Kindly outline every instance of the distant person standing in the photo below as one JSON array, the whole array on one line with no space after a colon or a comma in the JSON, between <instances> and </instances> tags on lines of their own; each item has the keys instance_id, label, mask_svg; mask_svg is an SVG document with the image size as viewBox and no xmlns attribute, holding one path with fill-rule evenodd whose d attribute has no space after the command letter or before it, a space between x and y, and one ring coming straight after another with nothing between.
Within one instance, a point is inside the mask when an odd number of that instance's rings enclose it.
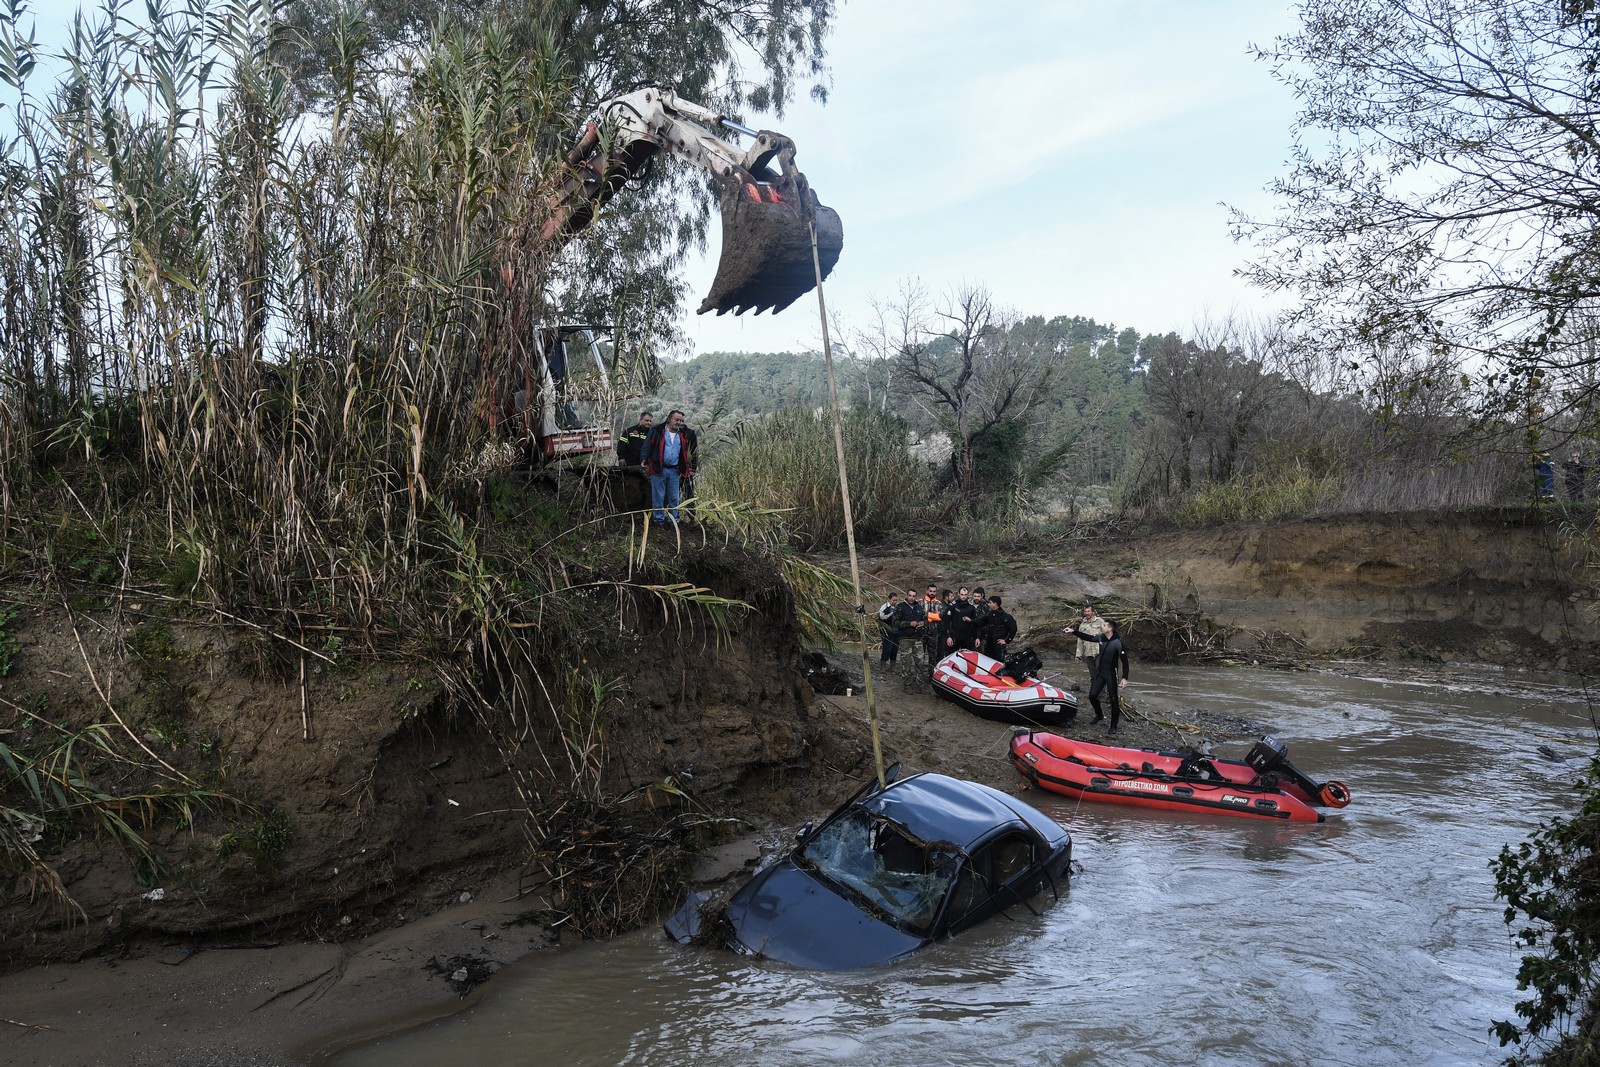
<instances>
[{"instance_id":1,"label":"distant person standing","mask_svg":"<svg viewBox=\"0 0 1600 1067\"><path fill-rule=\"evenodd\" d=\"M901 633L902 643L917 641L921 639L925 615L914 588L908 588L905 593L904 598L898 606L897 611Z\"/></svg>"},{"instance_id":2,"label":"distant person standing","mask_svg":"<svg viewBox=\"0 0 1600 1067\"><path fill-rule=\"evenodd\" d=\"M681 479L680 494L683 508L693 516L693 502L696 496L696 484L698 472L700 468L700 459L697 430L684 423L681 431L688 440L689 448L690 462Z\"/></svg>"},{"instance_id":3,"label":"distant person standing","mask_svg":"<svg viewBox=\"0 0 1600 1067\"><path fill-rule=\"evenodd\" d=\"M984 587L978 586L972 590L971 600L974 610L974 619L981 643L985 631L986 623L990 609L987 596Z\"/></svg>"},{"instance_id":4,"label":"distant person standing","mask_svg":"<svg viewBox=\"0 0 1600 1067\"><path fill-rule=\"evenodd\" d=\"M1096 668L1089 691L1089 700L1096 713L1090 724L1101 722L1104 718L1100 697L1102 690L1108 693L1111 715L1107 734L1117 734L1121 713L1119 691L1128 684L1128 656L1116 624L1109 619L1102 619ZM1118 680L1118 667L1122 676Z\"/></svg>"},{"instance_id":5,"label":"distant person standing","mask_svg":"<svg viewBox=\"0 0 1600 1067\"><path fill-rule=\"evenodd\" d=\"M624 466L641 466L644 461L644 450L653 425L653 414L647 410L641 413L638 422L624 431L619 437L616 448L619 463Z\"/></svg>"},{"instance_id":6,"label":"distant person standing","mask_svg":"<svg viewBox=\"0 0 1600 1067\"><path fill-rule=\"evenodd\" d=\"M878 618L882 635L882 641L880 653L880 665L891 666L896 662L902 632L903 613L904 604L899 593L894 591L878 611Z\"/></svg>"},{"instance_id":7,"label":"distant person standing","mask_svg":"<svg viewBox=\"0 0 1600 1067\"><path fill-rule=\"evenodd\" d=\"M650 476L652 501L652 521L660 526L670 522L675 525L679 522L678 509L681 497L681 478L693 478L697 442L694 432L685 428L683 411L674 409L669 413L665 422L651 430L645 445L644 464Z\"/></svg>"},{"instance_id":8,"label":"distant person standing","mask_svg":"<svg viewBox=\"0 0 1600 1067\"><path fill-rule=\"evenodd\" d=\"M926 594L922 602L924 624L922 632L923 640L930 667L941 657L943 617L944 606L937 585L930 583L927 587Z\"/></svg>"},{"instance_id":9,"label":"distant person standing","mask_svg":"<svg viewBox=\"0 0 1600 1067\"><path fill-rule=\"evenodd\" d=\"M1551 456L1547 454L1541 454L1535 460L1536 490L1538 498L1549 498L1555 496L1555 473L1554 466Z\"/></svg>"},{"instance_id":10,"label":"distant person standing","mask_svg":"<svg viewBox=\"0 0 1600 1067\"><path fill-rule=\"evenodd\" d=\"M951 629L956 613L956 593L946 587L941 593L940 621L936 636L936 652L934 656L934 663L949 653L951 646Z\"/></svg>"},{"instance_id":11,"label":"distant person standing","mask_svg":"<svg viewBox=\"0 0 1600 1067\"><path fill-rule=\"evenodd\" d=\"M983 634L984 655L1003 662L1009 649L1010 643L1016 636L1017 630L1016 619L1003 609L1001 595L992 595L987 598L988 613L984 621Z\"/></svg>"},{"instance_id":12,"label":"distant person standing","mask_svg":"<svg viewBox=\"0 0 1600 1067\"><path fill-rule=\"evenodd\" d=\"M969 590L965 587L961 587L957 598L947 606L947 612L945 616L946 632L943 654L959 650L970 650L976 648L978 634L975 609L969 598Z\"/></svg>"},{"instance_id":13,"label":"distant person standing","mask_svg":"<svg viewBox=\"0 0 1600 1067\"><path fill-rule=\"evenodd\" d=\"M1569 458L1562 463L1563 475L1567 493L1572 502L1581 502L1585 495L1587 475L1586 467L1581 458L1581 453L1575 450L1571 452Z\"/></svg>"}]
</instances>

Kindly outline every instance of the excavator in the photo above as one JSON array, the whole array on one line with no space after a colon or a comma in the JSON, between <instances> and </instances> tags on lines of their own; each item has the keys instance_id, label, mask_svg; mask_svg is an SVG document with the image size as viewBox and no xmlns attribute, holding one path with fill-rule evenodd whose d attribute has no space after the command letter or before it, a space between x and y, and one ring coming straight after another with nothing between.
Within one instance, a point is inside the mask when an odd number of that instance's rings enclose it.
<instances>
[{"instance_id":1,"label":"excavator","mask_svg":"<svg viewBox=\"0 0 1600 1067\"><path fill-rule=\"evenodd\" d=\"M549 257L584 229L627 182L641 176L662 152L710 172L718 184L723 246L713 285L697 313L780 312L816 286L818 265L825 278L837 262L844 241L838 212L821 204L794 162L795 142L778 132L752 129L703 106L679 98L669 87L646 87L601 102L565 158L545 202L548 207L530 240L514 242ZM579 325L544 326L524 331L514 325L523 317L512 308L513 352L495 378L502 383L491 403L532 462L610 452L613 445L609 406L610 382L596 327ZM753 139L743 150L719 136L719 130ZM502 265L503 278L511 279L510 267Z\"/></svg>"}]
</instances>

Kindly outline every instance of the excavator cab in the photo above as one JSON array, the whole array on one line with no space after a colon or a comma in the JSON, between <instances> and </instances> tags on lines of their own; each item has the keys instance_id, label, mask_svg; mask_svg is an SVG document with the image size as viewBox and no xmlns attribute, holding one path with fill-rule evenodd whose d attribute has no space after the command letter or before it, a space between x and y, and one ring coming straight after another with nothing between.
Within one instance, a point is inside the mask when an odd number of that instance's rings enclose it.
<instances>
[{"instance_id":1,"label":"excavator cab","mask_svg":"<svg viewBox=\"0 0 1600 1067\"><path fill-rule=\"evenodd\" d=\"M533 335L532 351L516 370L507 399L510 417L504 423L525 449L531 462L543 462L593 453L609 453L614 445L611 424L612 391L597 328L586 325L560 325L538 328Z\"/></svg>"}]
</instances>

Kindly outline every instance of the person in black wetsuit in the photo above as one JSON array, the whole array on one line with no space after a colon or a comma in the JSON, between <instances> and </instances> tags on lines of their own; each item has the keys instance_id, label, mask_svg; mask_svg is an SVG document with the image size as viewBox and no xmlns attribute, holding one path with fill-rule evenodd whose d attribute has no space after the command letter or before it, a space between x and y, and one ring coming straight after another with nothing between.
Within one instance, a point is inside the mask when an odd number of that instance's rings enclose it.
<instances>
[{"instance_id":1,"label":"person in black wetsuit","mask_svg":"<svg viewBox=\"0 0 1600 1067\"><path fill-rule=\"evenodd\" d=\"M980 625L980 630L984 654L998 660L1004 661L1011 641L1016 637L1017 625L1014 617L1003 609L1002 599L998 594L987 598L989 610L987 616Z\"/></svg>"},{"instance_id":2,"label":"person in black wetsuit","mask_svg":"<svg viewBox=\"0 0 1600 1067\"><path fill-rule=\"evenodd\" d=\"M1126 687L1128 679L1128 657L1116 623L1103 617L1101 633L1096 639L1099 643L1099 650L1089 692L1089 700L1096 713L1090 724L1101 722L1104 717L1100 700L1101 690L1108 690L1111 713L1108 735L1117 733L1121 714L1119 690ZM1118 675L1119 663L1121 676L1119 682Z\"/></svg>"},{"instance_id":3,"label":"person in black wetsuit","mask_svg":"<svg viewBox=\"0 0 1600 1067\"><path fill-rule=\"evenodd\" d=\"M896 592L890 595L890 599L881 606L877 614L882 634L882 645L880 655L880 665L892 666L896 661L903 632L902 627L905 605L900 599L900 594Z\"/></svg>"}]
</instances>

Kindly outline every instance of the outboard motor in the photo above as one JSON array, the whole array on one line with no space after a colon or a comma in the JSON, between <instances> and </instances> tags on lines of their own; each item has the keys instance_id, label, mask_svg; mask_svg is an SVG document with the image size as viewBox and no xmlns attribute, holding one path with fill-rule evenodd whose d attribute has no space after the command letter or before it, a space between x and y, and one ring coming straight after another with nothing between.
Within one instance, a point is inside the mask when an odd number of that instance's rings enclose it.
<instances>
[{"instance_id":1,"label":"outboard motor","mask_svg":"<svg viewBox=\"0 0 1600 1067\"><path fill-rule=\"evenodd\" d=\"M1042 669L1042 658L1030 647L1013 652L1006 656L1003 662L1003 673L1019 682L1025 681L1034 676Z\"/></svg>"},{"instance_id":2,"label":"outboard motor","mask_svg":"<svg viewBox=\"0 0 1600 1067\"><path fill-rule=\"evenodd\" d=\"M1288 760L1286 746L1268 734L1255 743L1246 755L1245 760L1259 776L1277 771L1281 767L1287 765L1292 767Z\"/></svg>"},{"instance_id":3,"label":"outboard motor","mask_svg":"<svg viewBox=\"0 0 1600 1067\"><path fill-rule=\"evenodd\" d=\"M1246 761L1256 773L1256 782L1265 785L1275 784L1276 780L1285 780L1295 785L1313 802L1332 807L1342 808L1350 802L1350 791L1342 782L1330 781L1320 785L1293 765L1287 758L1287 746L1268 734L1255 743L1246 755Z\"/></svg>"}]
</instances>

